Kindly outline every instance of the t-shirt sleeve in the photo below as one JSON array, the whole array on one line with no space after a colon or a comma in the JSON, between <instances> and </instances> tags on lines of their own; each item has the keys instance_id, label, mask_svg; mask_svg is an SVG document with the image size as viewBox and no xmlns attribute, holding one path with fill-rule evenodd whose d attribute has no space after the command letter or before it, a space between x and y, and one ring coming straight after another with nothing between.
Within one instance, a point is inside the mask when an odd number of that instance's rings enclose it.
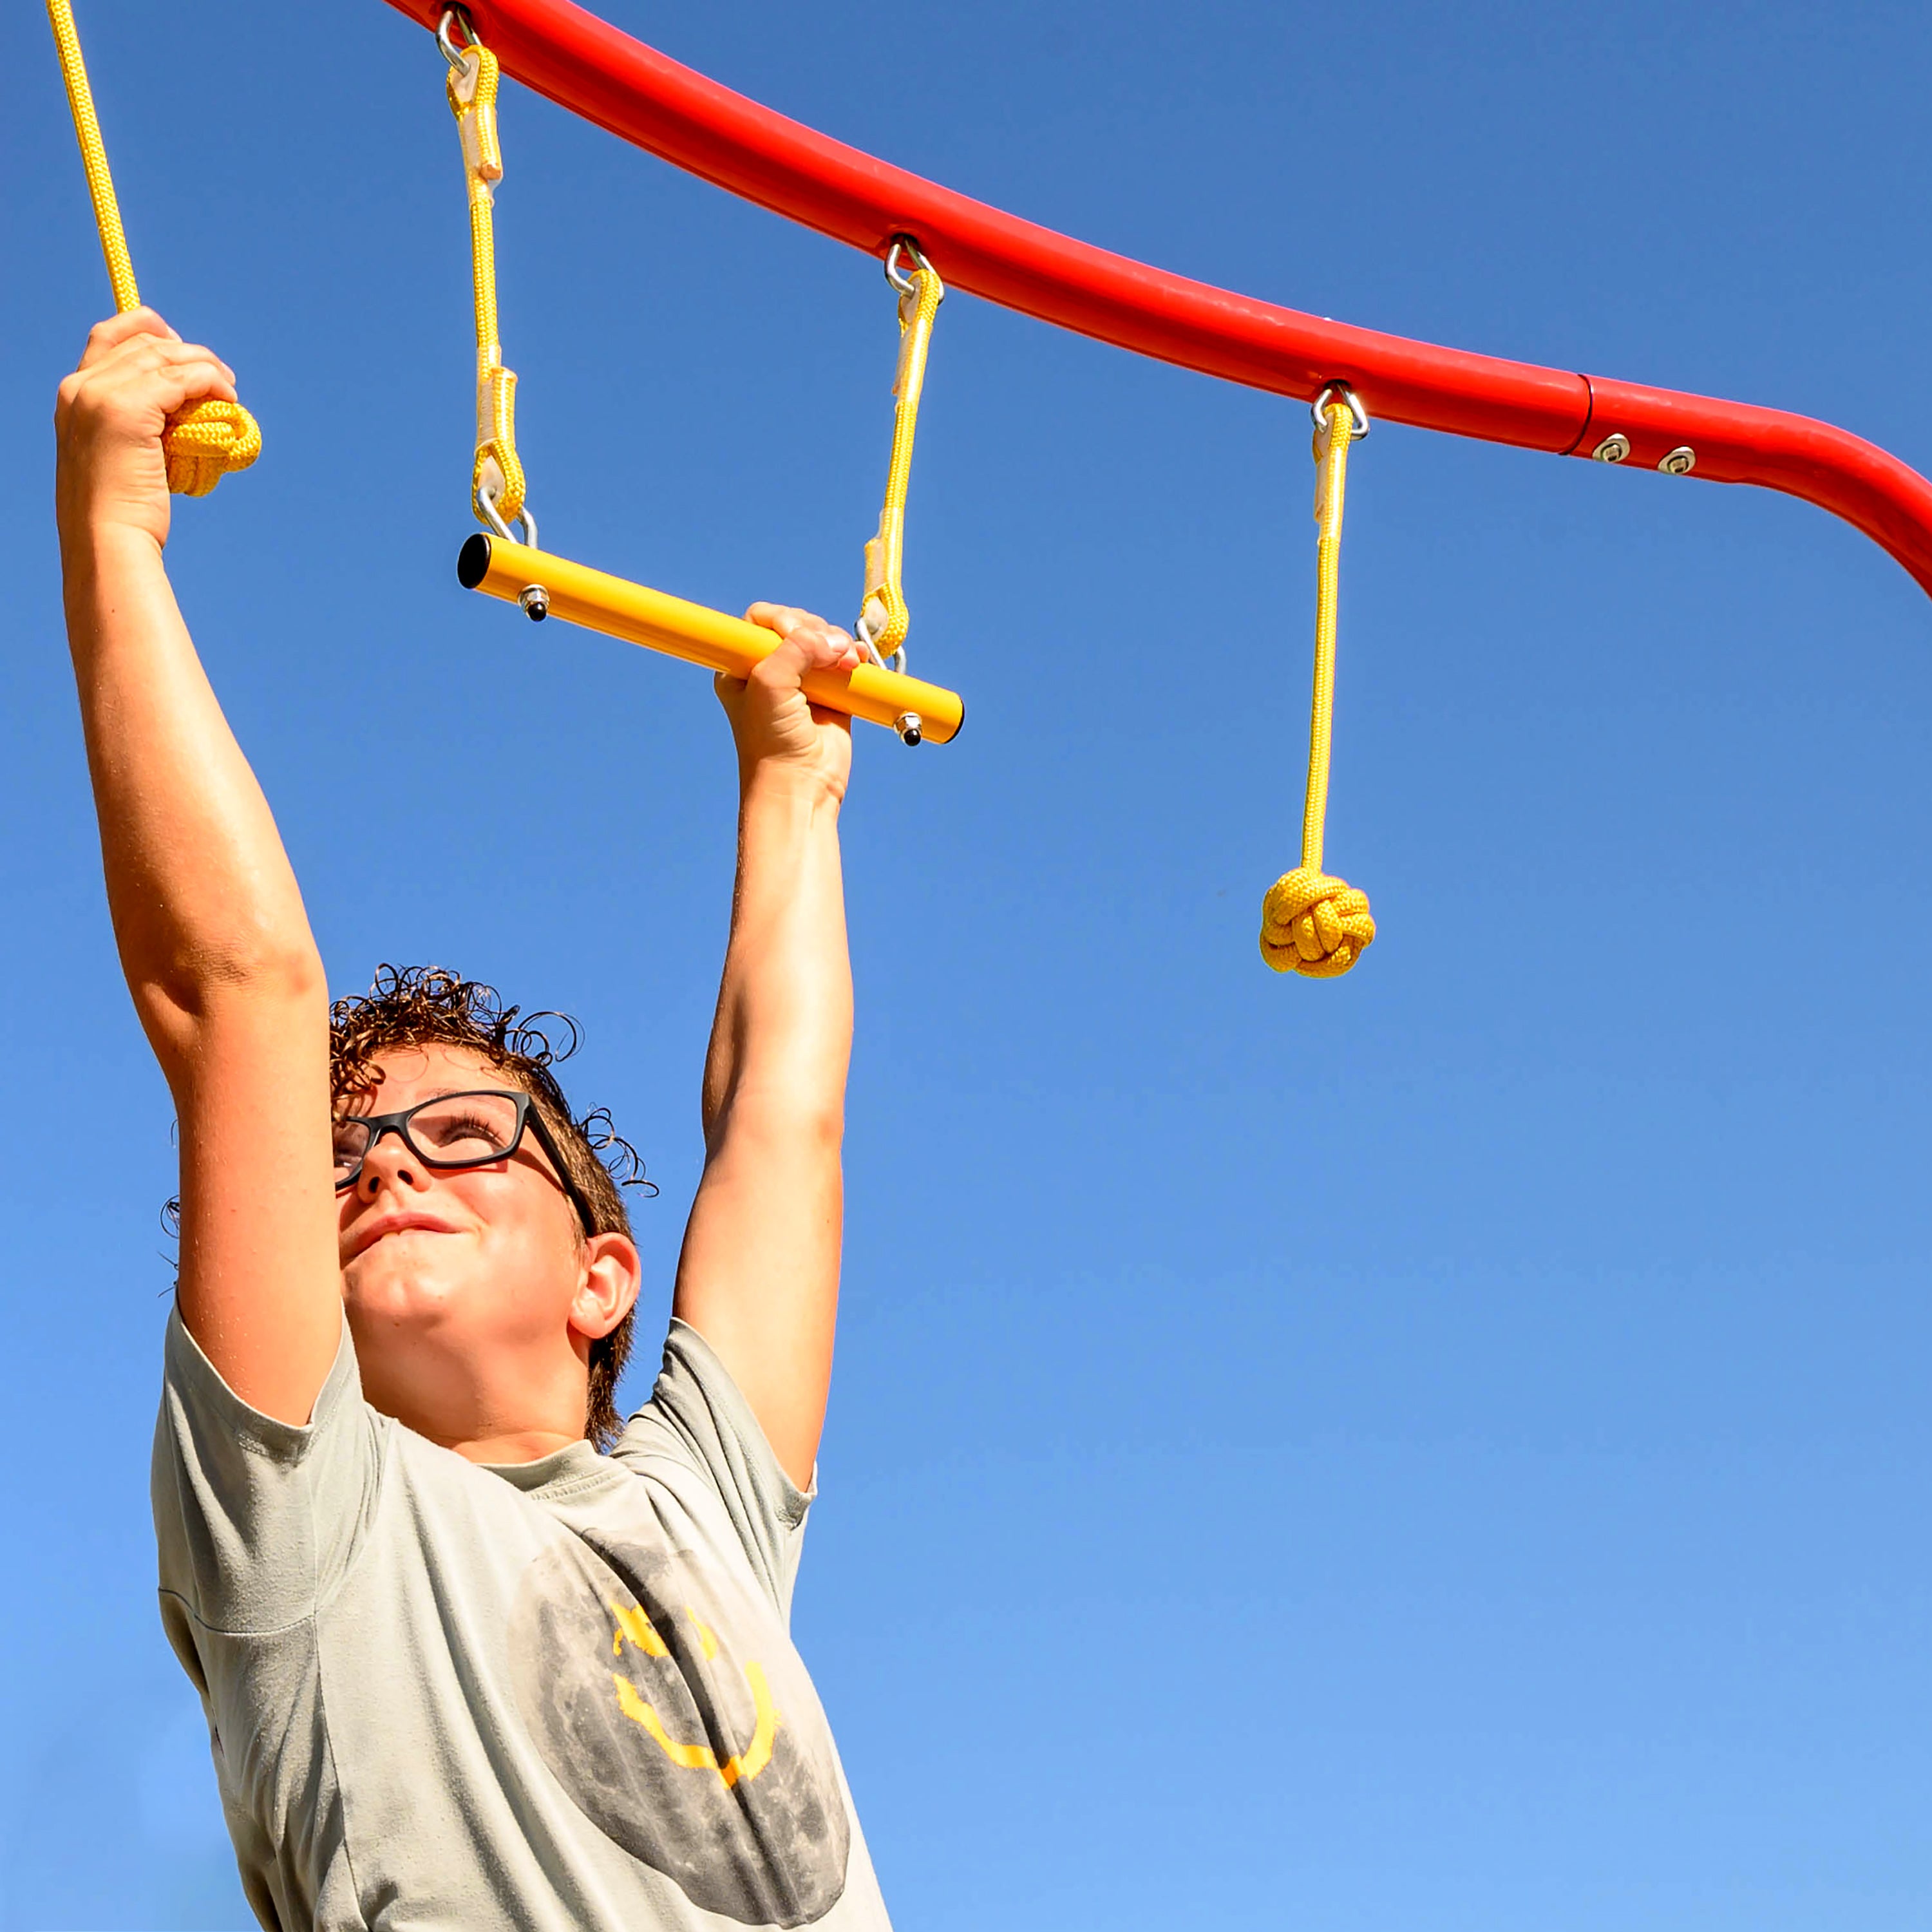
<instances>
[{"instance_id":1,"label":"t-shirt sleeve","mask_svg":"<svg viewBox=\"0 0 1932 1932\"><path fill-rule=\"evenodd\" d=\"M163 1592L175 1595L203 1626L227 1634L263 1633L282 1628L311 1613L348 1570L373 1513L389 1426L364 1403L346 1318L334 1363L307 1425L294 1426L256 1412L230 1389L174 1311L168 1320L162 1400L155 1438L151 1486Z\"/></svg>"},{"instance_id":2,"label":"t-shirt sleeve","mask_svg":"<svg viewBox=\"0 0 1932 1932\"><path fill-rule=\"evenodd\" d=\"M818 1490L802 1491L788 1478L737 1384L698 1330L674 1317L665 1343L662 1368L650 1400L632 1418L614 1452L616 1459L646 1474L651 1462L669 1457L700 1472L719 1496L754 1573L777 1607L788 1618L806 1516Z\"/></svg>"}]
</instances>

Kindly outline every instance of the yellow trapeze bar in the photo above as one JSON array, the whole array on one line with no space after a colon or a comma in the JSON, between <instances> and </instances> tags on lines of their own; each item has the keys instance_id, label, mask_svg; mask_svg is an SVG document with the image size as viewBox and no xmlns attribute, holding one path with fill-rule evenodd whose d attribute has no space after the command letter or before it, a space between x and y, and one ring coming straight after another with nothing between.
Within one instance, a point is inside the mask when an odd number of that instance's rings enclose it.
<instances>
[{"instance_id":1,"label":"yellow trapeze bar","mask_svg":"<svg viewBox=\"0 0 1932 1932\"><path fill-rule=\"evenodd\" d=\"M532 614L549 615L741 678L782 641L776 633L759 626L584 566L544 551L478 532L464 542L457 572L462 585L518 605ZM863 662L851 670L815 670L804 680L805 694L817 704L894 729L908 742L951 741L963 724L964 703L957 693Z\"/></svg>"}]
</instances>

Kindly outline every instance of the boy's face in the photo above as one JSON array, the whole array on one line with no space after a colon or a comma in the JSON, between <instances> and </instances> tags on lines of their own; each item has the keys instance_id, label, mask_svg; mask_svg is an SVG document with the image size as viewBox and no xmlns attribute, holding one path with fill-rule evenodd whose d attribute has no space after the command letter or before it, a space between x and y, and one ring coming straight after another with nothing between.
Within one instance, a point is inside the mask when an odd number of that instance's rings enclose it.
<instances>
[{"instance_id":1,"label":"boy's face","mask_svg":"<svg viewBox=\"0 0 1932 1932\"><path fill-rule=\"evenodd\" d=\"M569 1373L569 1357L586 1358L590 1336L578 1336L573 1322L586 1274L584 1230L535 1133L527 1131L512 1155L486 1166L451 1171L428 1167L395 1132L386 1133L368 1153L358 1179L338 1196L339 1252L346 1304L367 1397L377 1408L438 1437L437 1418L473 1407L477 1396L515 1403L518 1388ZM519 1090L514 1081L478 1054L431 1043L382 1054L380 1084L338 1102L340 1113L394 1113L446 1094L478 1090Z\"/></svg>"}]
</instances>

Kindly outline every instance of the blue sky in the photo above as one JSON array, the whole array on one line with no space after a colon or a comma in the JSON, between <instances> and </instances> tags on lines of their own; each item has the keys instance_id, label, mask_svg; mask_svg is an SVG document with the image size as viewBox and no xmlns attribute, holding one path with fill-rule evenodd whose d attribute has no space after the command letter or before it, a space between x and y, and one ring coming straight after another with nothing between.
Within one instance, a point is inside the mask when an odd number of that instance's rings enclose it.
<instances>
[{"instance_id":1,"label":"blue sky","mask_svg":"<svg viewBox=\"0 0 1932 1932\"><path fill-rule=\"evenodd\" d=\"M1370 892L1381 938L1336 985L1279 980L1254 931L1298 828L1314 563L1306 410L1063 335L961 296L940 319L908 539L915 662L968 695L956 746L862 745L846 820L860 1005L852 1089L848 1267L835 1402L796 1628L838 1730L888 1899L903 1927L1323 1928L1324 1932L1922 1928L1932 1914L1932 1676L1924 1639L1931 611L1898 567L1822 513L1765 494L1612 471L1382 426L1356 453L1346 542L1331 864ZM436 960L583 1023L574 1095L611 1107L664 1186L644 1212L658 1316L696 1172L698 1076L728 908L732 767L701 674L557 624L537 631L453 582L469 524L466 236L454 134L428 37L375 0L278 16L91 0L81 18L143 289L238 368L268 452L248 477L181 508L176 584L236 731L262 776L339 990L380 961ZM826 130L1066 231L1242 290L1376 327L1614 376L1775 403L1931 464L1922 8L1284 4L607 7L676 58ZM127 1007L110 944L62 640L46 428L104 284L50 45L35 9L0 20L0 956L15 1157L1 1168L0 1376L15 1472L0 1598L0 1928L238 1928L248 1917L230 1869L198 1715L154 1612L146 1492L171 1191L170 1108ZM890 426L892 304L874 265L574 124L520 88L504 99L503 322L533 501L555 548L682 594L850 615Z\"/></svg>"}]
</instances>

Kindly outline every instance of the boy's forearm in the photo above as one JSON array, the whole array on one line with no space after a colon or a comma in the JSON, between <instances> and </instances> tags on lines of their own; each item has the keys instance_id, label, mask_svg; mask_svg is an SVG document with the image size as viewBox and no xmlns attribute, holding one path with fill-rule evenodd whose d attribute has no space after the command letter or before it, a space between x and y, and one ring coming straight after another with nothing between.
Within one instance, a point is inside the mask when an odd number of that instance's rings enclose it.
<instances>
[{"instance_id":1,"label":"boy's forearm","mask_svg":"<svg viewBox=\"0 0 1932 1932\"><path fill-rule=\"evenodd\" d=\"M816 712L803 698L802 681L813 668L849 668L857 656L851 639L796 608L756 603L746 614L783 640L744 681L720 678L718 694L732 724L740 777L737 868L731 927L702 1095L706 1157L679 1262L673 1312L702 1334L738 1384L783 1468L801 1489L811 1483L829 1390L841 1266L844 1091L852 1036L853 992L845 925L837 818L850 767L850 740L846 720Z\"/></svg>"},{"instance_id":2,"label":"boy's forearm","mask_svg":"<svg viewBox=\"0 0 1932 1932\"><path fill-rule=\"evenodd\" d=\"M704 1088L704 1126L710 1142L724 1120L752 1115L787 1132L838 1139L852 1034L853 998L844 904L836 797L817 782L754 769L744 783L739 820L738 861L731 930Z\"/></svg>"},{"instance_id":3,"label":"boy's forearm","mask_svg":"<svg viewBox=\"0 0 1932 1932\"><path fill-rule=\"evenodd\" d=\"M100 826L109 903L124 969L148 1031L172 1077L208 998L224 988L268 988L312 999L322 978L299 893L266 802L220 711L175 602L158 544L146 532L111 524L62 530L68 623Z\"/></svg>"}]
</instances>

